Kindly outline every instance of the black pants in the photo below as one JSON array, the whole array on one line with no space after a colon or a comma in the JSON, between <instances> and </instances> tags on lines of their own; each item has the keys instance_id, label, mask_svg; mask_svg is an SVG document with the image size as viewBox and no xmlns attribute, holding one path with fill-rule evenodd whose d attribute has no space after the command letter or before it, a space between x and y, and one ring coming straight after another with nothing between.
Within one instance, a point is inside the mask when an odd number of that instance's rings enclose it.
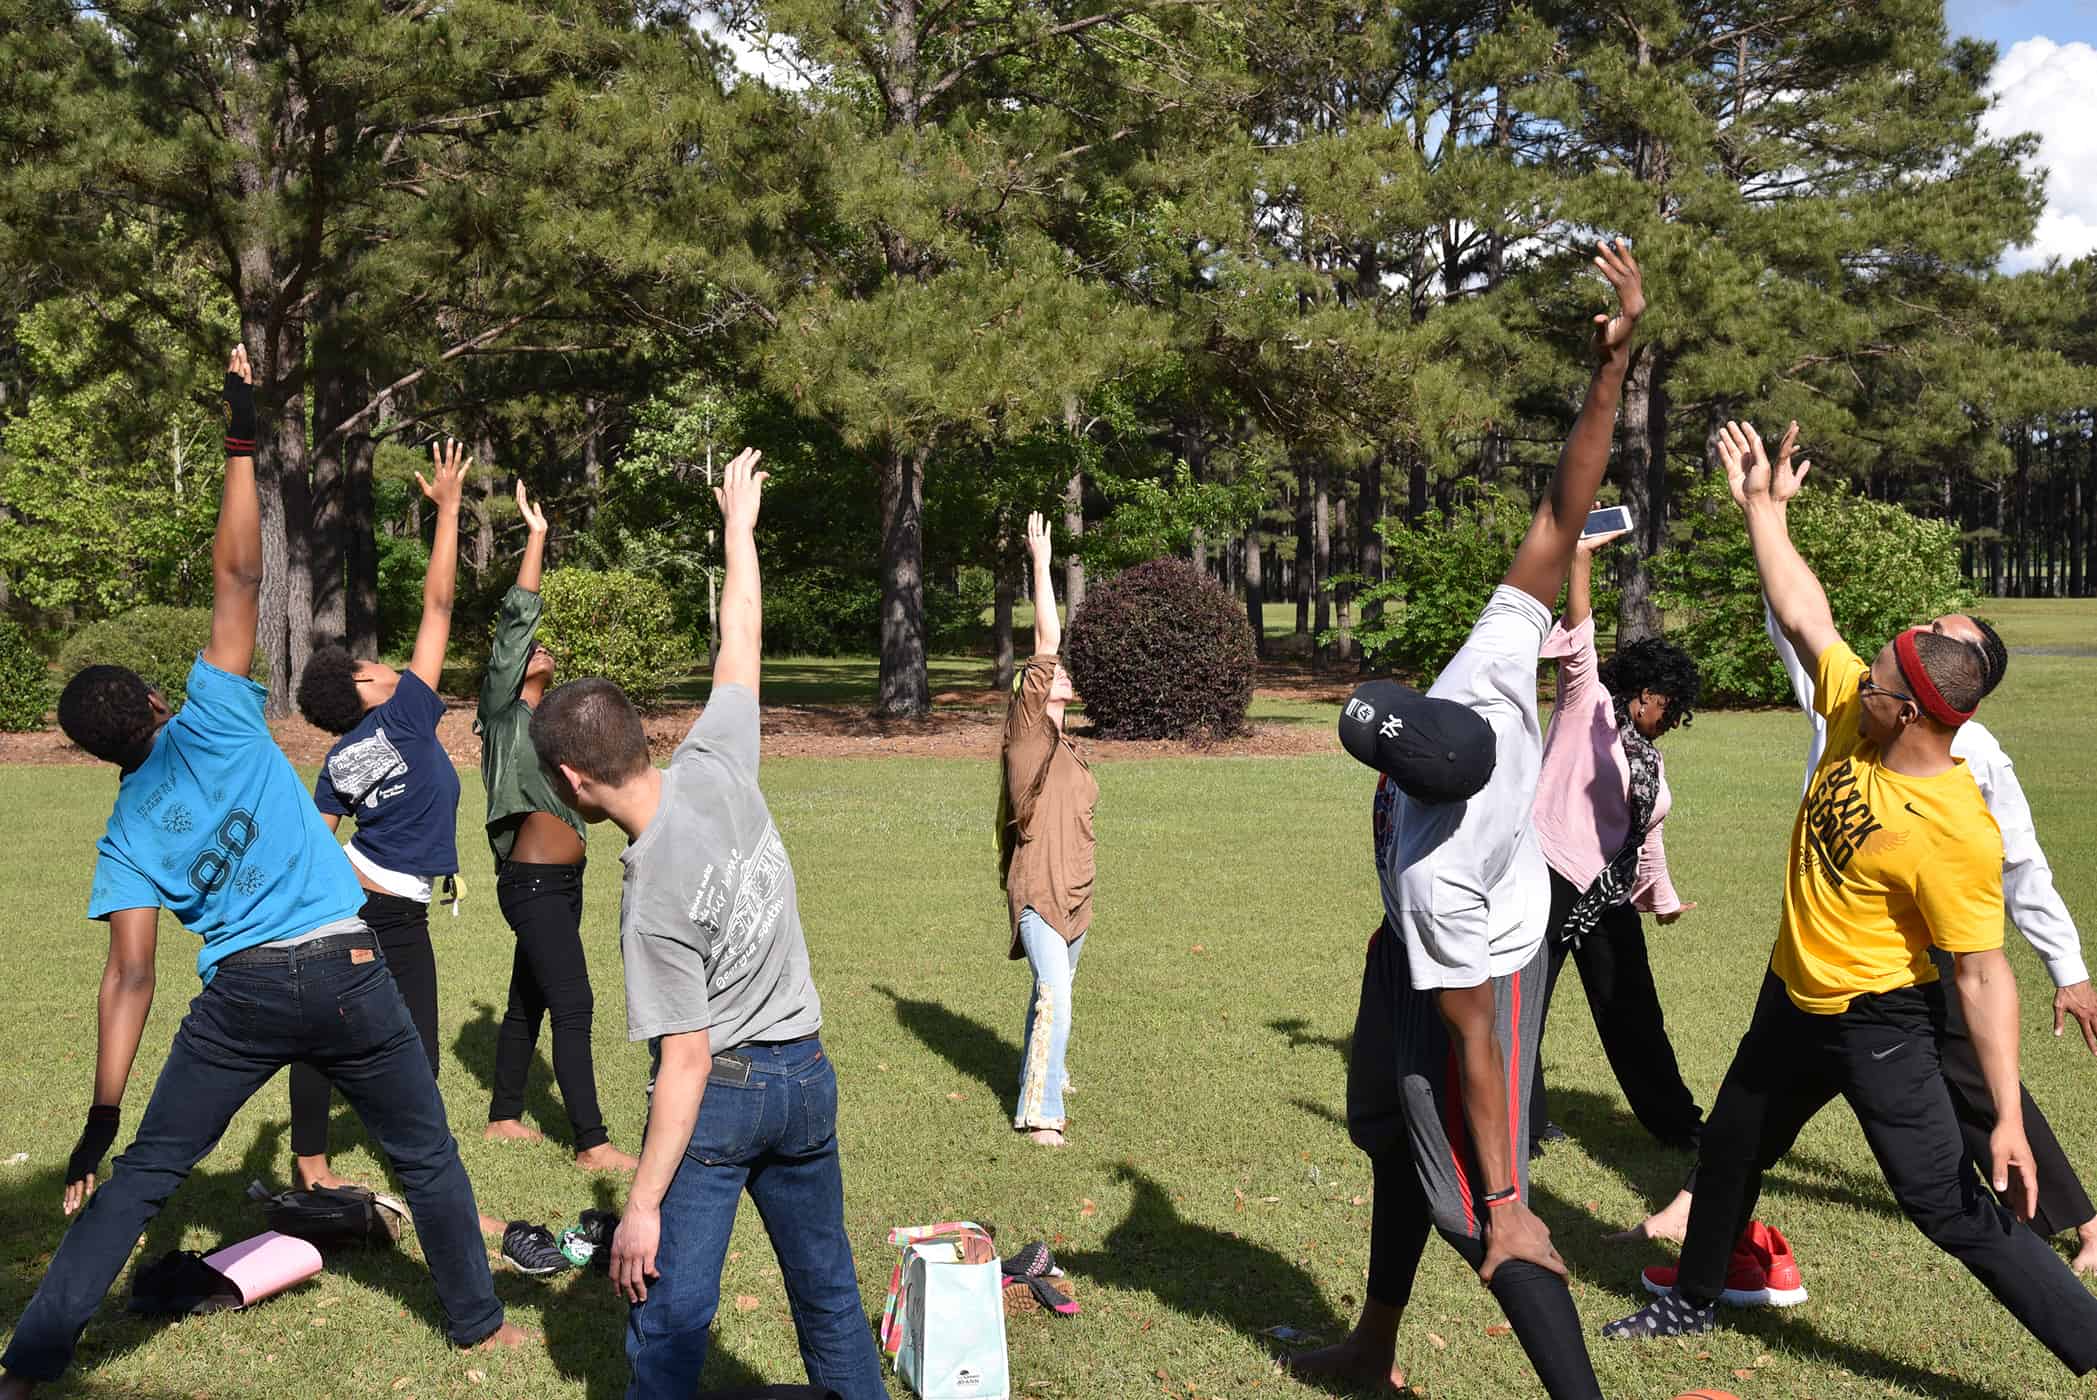
<instances>
[{"instance_id":1,"label":"black pants","mask_svg":"<svg viewBox=\"0 0 2097 1400\"><path fill-rule=\"evenodd\" d=\"M381 954L405 1002L424 1049L433 1079L439 1069L436 968L430 934L427 903L369 890L360 916L377 938ZM332 1087L326 1076L303 1061L290 1066L291 1142L295 1156L322 1156L328 1152L328 1124Z\"/></svg>"},{"instance_id":2,"label":"black pants","mask_svg":"<svg viewBox=\"0 0 2097 1400\"><path fill-rule=\"evenodd\" d=\"M1608 1061L1638 1123L1664 1144L1694 1151L1702 1126L1702 1115L1681 1075L1652 977L1641 917L1630 905L1610 906L1575 950L1557 938L1581 891L1554 870L1551 874L1552 905L1547 937L1551 958L1546 990L1546 1016L1568 952L1578 965L1585 994ZM1540 1043L1528 1116L1529 1142L1549 1119Z\"/></svg>"},{"instance_id":3,"label":"black pants","mask_svg":"<svg viewBox=\"0 0 2097 1400\"><path fill-rule=\"evenodd\" d=\"M1931 949L1945 987L1945 1016L1940 1038L1943 1073L1969 1156L1987 1178L1990 1140L1996 1121L1995 1108L1954 988L1955 966L1951 955ZM2032 1150L2039 1183L2038 1207L2031 1224L2046 1237L2078 1227L2097 1216L2097 1209L2071 1165L2052 1128L2027 1089L2020 1085L2024 1126Z\"/></svg>"},{"instance_id":4,"label":"black pants","mask_svg":"<svg viewBox=\"0 0 2097 1400\"><path fill-rule=\"evenodd\" d=\"M1751 1024L1726 1075L1701 1141L1690 1221L1681 1259L1680 1290L1694 1301L1714 1301L1722 1289L1733 1245L1753 1216L1763 1173L1785 1155L1806 1123L1837 1094L1848 1101L1901 1209L1925 1236L1971 1271L2028 1330L2078 1376L2097 1367L2097 1302L2050 1246L1988 1195L1972 1165L1940 1063L1939 1038L1945 1028L1946 991L1941 983L1858 998L1839 1016L1812 1015L1797 1008L1775 974L1767 974Z\"/></svg>"},{"instance_id":5,"label":"black pants","mask_svg":"<svg viewBox=\"0 0 2097 1400\"><path fill-rule=\"evenodd\" d=\"M498 1037L489 1121L513 1120L522 1116L527 1076L543 1018L551 1016L553 1068L579 1152L609 1141L597 1099L592 1048L594 999L580 933L583 865L541 864L506 861L499 867L497 901L516 938L507 1004Z\"/></svg>"}]
</instances>

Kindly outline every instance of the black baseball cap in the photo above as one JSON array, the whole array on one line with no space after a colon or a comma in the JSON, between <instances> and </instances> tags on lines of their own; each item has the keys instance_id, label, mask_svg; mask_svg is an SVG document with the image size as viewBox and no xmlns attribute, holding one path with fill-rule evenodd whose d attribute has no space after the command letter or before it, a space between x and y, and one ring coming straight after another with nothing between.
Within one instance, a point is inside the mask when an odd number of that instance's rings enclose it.
<instances>
[{"instance_id":1,"label":"black baseball cap","mask_svg":"<svg viewBox=\"0 0 2097 1400\"><path fill-rule=\"evenodd\" d=\"M1373 680L1358 687L1343 707L1338 730L1344 747L1358 761L1392 778L1407 795L1426 804L1466 801L1486 785L1496 765L1497 751L1491 727L1483 717L1460 703L1428 696L1392 680Z\"/></svg>"}]
</instances>

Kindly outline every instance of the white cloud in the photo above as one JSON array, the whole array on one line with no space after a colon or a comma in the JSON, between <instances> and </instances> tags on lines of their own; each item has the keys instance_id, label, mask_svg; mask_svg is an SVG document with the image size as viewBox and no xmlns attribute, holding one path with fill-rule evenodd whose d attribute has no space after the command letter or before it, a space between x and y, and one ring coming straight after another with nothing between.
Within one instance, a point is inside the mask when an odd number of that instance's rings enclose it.
<instances>
[{"instance_id":1,"label":"white cloud","mask_svg":"<svg viewBox=\"0 0 2097 1400\"><path fill-rule=\"evenodd\" d=\"M2097 123L2090 120L2090 99L2097 91L2097 49L2082 41L2060 44L2044 37L2032 37L2013 44L1998 61L1989 86L1995 103L1982 122L1989 136L2004 137L2027 131L2040 135L2040 149L2033 165L2047 169L2047 204L2030 247L2009 250L2003 268L2015 273L2057 255L2066 262L2097 250Z\"/></svg>"}]
</instances>

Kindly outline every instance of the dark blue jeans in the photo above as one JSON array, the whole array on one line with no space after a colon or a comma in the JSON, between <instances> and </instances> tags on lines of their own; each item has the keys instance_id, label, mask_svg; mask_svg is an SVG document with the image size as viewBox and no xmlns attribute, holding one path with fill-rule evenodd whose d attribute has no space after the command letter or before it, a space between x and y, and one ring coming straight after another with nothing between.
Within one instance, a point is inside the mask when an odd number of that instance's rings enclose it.
<instances>
[{"instance_id":1,"label":"dark blue jeans","mask_svg":"<svg viewBox=\"0 0 2097 1400\"><path fill-rule=\"evenodd\" d=\"M391 1163L406 1196L454 1343L467 1346L492 1334L504 1321L478 1226L477 1208L415 1026L385 963L375 952L340 948L311 955L294 948L287 963L222 965L185 1014L132 1144L69 1229L0 1362L8 1372L32 1380L55 1380L70 1363L80 1334L121 1271L146 1226L222 1135L233 1116L273 1075L292 1062L311 1062L343 1091Z\"/></svg>"},{"instance_id":2,"label":"dark blue jeans","mask_svg":"<svg viewBox=\"0 0 2097 1400\"><path fill-rule=\"evenodd\" d=\"M719 1300L721 1271L742 1193L747 1190L759 1211L781 1267L808 1378L850 1400L886 1400L879 1361L862 1303L844 1218L841 1174L836 1134L837 1089L834 1069L814 1038L788 1045L741 1047L753 1067L747 1085L709 1079L691 1142L662 1204L657 1269L645 1301L631 1309L625 1347L634 1370L627 1400L689 1399L697 1389Z\"/></svg>"}]
</instances>

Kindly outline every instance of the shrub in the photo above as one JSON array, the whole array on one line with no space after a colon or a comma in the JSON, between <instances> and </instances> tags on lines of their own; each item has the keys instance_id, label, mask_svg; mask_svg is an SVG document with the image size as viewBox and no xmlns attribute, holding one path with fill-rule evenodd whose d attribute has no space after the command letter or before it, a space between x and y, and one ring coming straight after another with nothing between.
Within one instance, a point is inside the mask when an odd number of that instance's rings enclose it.
<instances>
[{"instance_id":1,"label":"shrub","mask_svg":"<svg viewBox=\"0 0 2097 1400\"><path fill-rule=\"evenodd\" d=\"M1353 602L1358 617L1368 604L1383 603L1383 615L1373 626L1357 627L1355 635L1373 668L1427 678L1439 671L1465 642L1484 606L1510 566L1533 515L1533 506L1503 488L1489 487L1448 514L1430 509L1416 525L1388 518L1377 523L1385 545L1386 579L1361 591ZM1620 603L1618 591L1602 582L1608 569L1606 553L1598 560L1593 597L1593 612L1605 628L1613 624Z\"/></svg>"},{"instance_id":2,"label":"shrub","mask_svg":"<svg viewBox=\"0 0 2097 1400\"><path fill-rule=\"evenodd\" d=\"M660 705L669 686L691 670L692 650L689 639L677 630L670 593L657 579L623 571L596 571L566 566L548 573L542 581L543 617L538 634L556 655L562 680L591 675L607 677L620 685L639 709L650 709Z\"/></svg>"},{"instance_id":3,"label":"shrub","mask_svg":"<svg viewBox=\"0 0 2097 1400\"><path fill-rule=\"evenodd\" d=\"M878 652L881 593L879 579L828 567L817 567L767 574L763 581L763 623L765 651L772 655L830 656Z\"/></svg>"},{"instance_id":4,"label":"shrub","mask_svg":"<svg viewBox=\"0 0 2097 1400\"><path fill-rule=\"evenodd\" d=\"M1838 633L1867 660L1901 628L1946 612L1968 610L1973 600L1961 574L1958 529L1949 522L1918 517L1895 505L1874 501L1839 488L1807 490L1792 501L1789 511L1791 537L1827 591ZM1722 479L1701 484L1687 503L1692 524L1688 541L1651 561L1657 600L1669 616L1669 636L1696 657L1710 695L1738 700L1790 703L1791 690L1764 630L1761 590L1742 516Z\"/></svg>"},{"instance_id":5,"label":"shrub","mask_svg":"<svg viewBox=\"0 0 2097 1400\"><path fill-rule=\"evenodd\" d=\"M377 539L378 575L377 600L381 649L405 652L412 648L423 610L423 596L430 551L419 539L381 533Z\"/></svg>"},{"instance_id":6,"label":"shrub","mask_svg":"<svg viewBox=\"0 0 2097 1400\"><path fill-rule=\"evenodd\" d=\"M186 682L193 663L210 638L210 609L148 605L89 625L72 634L59 653L59 671L68 678L85 666L97 664L123 666L133 671L159 690L170 706L178 709L186 698ZM267 662L258 647L250 673L257 681L267 685Z\"/></svg>"},{"instance_id":7,"label":"shrub","mask_svg":"<svg viewBox=\"0 0 2097 1400\"><path fill-rule=\"evenodd\" d=\"M1090 588L1071 620L1062 655L1087 712L1106 734L1130 738L1226 737L1242 731L1253 688L1255 650L1247 616L1235 597L1184 560L1160 559L1135 566Z\"/></svg>"},{"instance_id":8,"label":"shrub","mask_svg":"<svg viewBox=\"0 0 2097 1400\"><path fill-rule=\"evenodd\" d=\"M0 731L22 731L42 728L53 698L48 662L32 645L24 630L12 621L0 619Z\"/></svg>"}]
</instances>

